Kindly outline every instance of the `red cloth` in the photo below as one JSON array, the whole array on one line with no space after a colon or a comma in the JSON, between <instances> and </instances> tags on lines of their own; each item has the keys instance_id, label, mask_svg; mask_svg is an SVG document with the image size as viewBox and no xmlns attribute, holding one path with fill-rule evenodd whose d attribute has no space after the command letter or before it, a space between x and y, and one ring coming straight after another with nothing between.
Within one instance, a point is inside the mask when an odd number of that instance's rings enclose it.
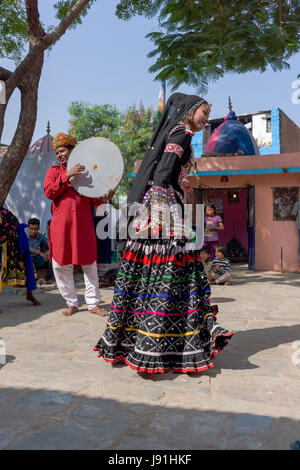
<instances>
[{"instance_id":1,"label":"red cloth","mask_svg":"<svg viewBox=\"0 0 300 470\"><path fill-rule=\"evenodd\" d=\"M51 213L52 211L52 219L49 232L49 256L55 260L60 265L65 265L69 264L78 265L88 265L97 260L97 247L96 236L92 218L91 205L97 206L103 203L98 200L79 195L73 188L66 174L66 167L59 165L55 165L48 169L45 177L44 190L46 197L52 200Z\"/></svg>"}]
</instances>

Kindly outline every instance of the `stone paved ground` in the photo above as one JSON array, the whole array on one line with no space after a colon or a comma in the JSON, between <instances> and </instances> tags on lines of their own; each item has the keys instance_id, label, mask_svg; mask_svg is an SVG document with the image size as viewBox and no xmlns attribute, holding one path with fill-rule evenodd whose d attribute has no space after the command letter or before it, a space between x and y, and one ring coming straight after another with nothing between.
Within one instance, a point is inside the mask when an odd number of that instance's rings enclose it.
<instances>
[{"instance_id":1,"label":"stone paved ground","mask_svg":"<svg viewBox=\"0 0 300 470\"><path fill-rule=\"evenodd\" d=\"M125 366L113 367L97 357L92 348L106 325L104 319L88 313L84 304L77 315L65 319L61 314L63 303L56 289L50 286L36 294L43 303L41 307L31 307L21 295L0 295L0 306L4 313L0 315L0 338L6 346L6 364L0 364L0 449L162 449L166 450L187 449L289 449L290 443L300 438L300 274L252 273L239 267L232 286L212 286L212 300L220 306L219 322L235 333L229 345L215 360L215 368L205 373L187 375L170 373L143 377ZM102 289L103 296L108 308L112 293L112 289Z\"/></svg>"}]
</instances>

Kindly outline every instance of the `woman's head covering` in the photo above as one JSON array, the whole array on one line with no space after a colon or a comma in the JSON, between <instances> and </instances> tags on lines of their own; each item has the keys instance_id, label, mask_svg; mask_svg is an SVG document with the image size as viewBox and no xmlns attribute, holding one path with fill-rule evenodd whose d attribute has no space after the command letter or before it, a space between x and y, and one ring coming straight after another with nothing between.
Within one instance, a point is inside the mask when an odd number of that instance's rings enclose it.
<instances>
[{"instance_id":1,"label":"woman's head covering","mask_svg":"<svg viewBox=\"0 0 300 470\"><path fill-rule=\"evenodd\" d=\"M174 93L169 98L166 104L166 106L152 138L132 187L128 197L128 202L132 203L141 201L150 183L147 183L152 180L155 170L165 148L165 138L176 125L188 116L191 112L202 104L207 102L202 98L195 95L188 95L181 93Z\"/></svg>"},{"instance_id":2,"label":"woman's head covering","mask_svg":"<svg viewBox=\"0 0 300 470\"><path fill-rule=\"evenodd\" d=\"M70 145L73 147L75 147L77 145L77 141L76 137L71 135L65 134L60 132L56 134L52 142L54 150L55 150L60 147L65 147L69 145Z\"/></svg>"}]
</instances>

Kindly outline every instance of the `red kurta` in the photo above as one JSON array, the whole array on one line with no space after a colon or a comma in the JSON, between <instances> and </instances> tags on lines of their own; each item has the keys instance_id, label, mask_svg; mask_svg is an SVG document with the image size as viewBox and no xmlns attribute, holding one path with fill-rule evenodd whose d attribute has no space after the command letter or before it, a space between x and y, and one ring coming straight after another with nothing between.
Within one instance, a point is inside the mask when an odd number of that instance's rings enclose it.
<instances>
[{"instance_id":1,"label":"red kurta","mask_svg":"<svg viewBox=\"0 0 300 470\"><path fill-rule=\"evenodd\" d=\"M44 192L47 198L52 200L51 212L53 217L51 222L49 234L49 255L60 265L65 265L69 264L78 265L88 265L97 260L97 245L95 231L92 218L91 205L96 206L102 204L98 199L94 199L79 195L73 188L66 174L66 167L59 165L55 165L47 170L44 185Z\"/></svg>"}]
</instances>

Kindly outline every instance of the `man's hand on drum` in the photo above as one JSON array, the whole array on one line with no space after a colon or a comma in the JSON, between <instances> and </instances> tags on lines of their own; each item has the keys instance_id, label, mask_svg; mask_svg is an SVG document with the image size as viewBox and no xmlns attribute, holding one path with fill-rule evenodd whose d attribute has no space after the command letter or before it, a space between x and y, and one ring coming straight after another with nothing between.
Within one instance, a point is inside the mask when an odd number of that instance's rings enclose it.
<instances>
[{"instance_id":1,"label":"man's hand on drum","mask_svg":"<svg viewBox=\"0 0 300 470\"><path fill-rule=\"evenodd\" d=\"M67 171L67 175L69 178L81 173L85 171L85 167L79 163L76 164L76 165L69 170Z\"/></svg>"},{"instance_id":2,"label":"man's hand on drum","mask_svg":"<svg viewBox=\"0 0 300 470\"><path fill-rule=\"evenodd\" d=\"M112 199L113 195L114 197L115 191L113 190L109 190L109 192L103 196L104 197L99 198L101 202L105 203Z\"/></svg>"}]
</instances>

